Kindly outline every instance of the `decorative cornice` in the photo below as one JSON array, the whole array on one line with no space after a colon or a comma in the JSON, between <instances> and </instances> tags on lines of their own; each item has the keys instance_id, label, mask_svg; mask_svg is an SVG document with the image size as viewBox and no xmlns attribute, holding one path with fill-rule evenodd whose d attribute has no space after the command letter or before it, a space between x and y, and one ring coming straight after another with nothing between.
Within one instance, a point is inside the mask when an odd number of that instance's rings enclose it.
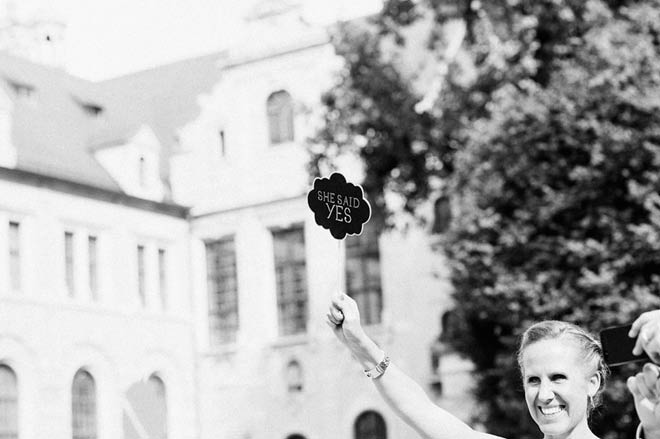
<instances>
[{"instance_id":1,"label":"decorative cornice","mask_svg":"<svg viewBox=\"0 0 660 439\"><path fill-rule=\"evenodd\" d=\"M139 209L184 219L188 219L190 208L188 207L172 203L149 200L136 197L123 193L101 188L56 177L49 176L25 170L0 167L0 180L10 181L35 187L44 188L69 194L92 199Z\"/></svg>"}]
</instances>

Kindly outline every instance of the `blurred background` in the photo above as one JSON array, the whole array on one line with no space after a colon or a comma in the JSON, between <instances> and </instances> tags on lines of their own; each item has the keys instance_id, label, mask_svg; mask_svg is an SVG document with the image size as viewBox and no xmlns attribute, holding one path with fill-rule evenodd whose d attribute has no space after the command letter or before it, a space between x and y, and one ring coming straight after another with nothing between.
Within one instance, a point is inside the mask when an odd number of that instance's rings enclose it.
<instances>
[{"instance_id":1,"label":"blurred background","mask_svg":"<svg viewBox=\"0 0 660 439\"><path fill-rule=\"evenodd\" d=\"M568 320L594 331L631 321L641 312L660 307L660 119L660 5L657 1L397 0L374 1L262 0L239 2L201 0L53 2L0 0L0 225L0 322L0 438L163 438L404 439L418 436L393 414L323 322L332 292L343 289L358 302L366 330L434 401L474 427L507 437L532 438L540 436L526 410L515 354L518 337L531 322L544 319ZM313 179L336 170L363 186L374 212L360 236L348 236L341 245L315 223L305 201ZM603 403L590 421L599 438L631 438L638 423L623 381L636 366L614 369Z\"/></svg>"}]
</instances>

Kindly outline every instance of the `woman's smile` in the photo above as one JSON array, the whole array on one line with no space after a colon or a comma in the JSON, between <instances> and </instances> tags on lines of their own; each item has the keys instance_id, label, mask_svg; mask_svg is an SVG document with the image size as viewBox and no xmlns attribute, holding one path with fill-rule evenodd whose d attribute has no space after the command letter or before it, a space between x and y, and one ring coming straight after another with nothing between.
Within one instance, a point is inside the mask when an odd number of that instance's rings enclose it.
<instances>
[{"instance_id":1,"label":"woman's smile","mask_svg":"<svg viewBox=\"0 0 660 439\"><path fill-rule=\"evenodd\" d=\"M565 406L563 405L552 405L554 406L541 407L543 406L538 406L540 412L546 417L551 418L555 417L561 413L565 410Z\"/></svg>"}]
</instances>

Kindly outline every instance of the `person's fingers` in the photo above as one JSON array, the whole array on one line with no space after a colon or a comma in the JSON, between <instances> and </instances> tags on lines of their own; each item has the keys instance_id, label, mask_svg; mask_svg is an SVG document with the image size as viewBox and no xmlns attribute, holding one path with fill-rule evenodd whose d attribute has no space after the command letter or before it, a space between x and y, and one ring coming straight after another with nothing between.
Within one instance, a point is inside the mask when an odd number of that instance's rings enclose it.
<instances>
[{"instance_id":1,"label":"person's fingers","mask_svg":"<svg viewBox=\"0 0 660 439\"><path fill-rule=\"evenodd\" d=\"M342 322L341 321L336 319L332 314L333 313L328 312L326 316L329 322L336 326L341 325Z\"/></svg>"},{"instance_id":2,"label":"person's fingers","mask_svg":"<svg viewBox=\"0 0 660 439\"><path fill-rule=\"evenodd\" d=\"M648 311L641 314L633 323L629 332L629 337L634 337L638 335L642 327L647 323L654 320L656 321L660 321L660 310L655 310L651 311Z\"/></svg>"},{"instance_id":3,"label":"person's fingers","mask_svg":"<svg viewBox=\"0 0 660 439\"><path fill-rule=\"evenodd\" d=\"M659 419L660 419L660 404L656 403L653 408L654 417L656 421Z\"/></svg>"},{"instance_id":4,"label":"person's fingers","mask_svg":"<svg viewBox=\"0 0 660 439\"><path fill-rule=\"evenodd\" d=\"M647 386L644 375L641 371L633 377L635 381L636 388L638 395L640 395L641 399L645 399L652 400L653 398L653 391Z\"/></svg>"},{"instance_id":5,"label":"person's fingers","mask_svg":"<svg viewBox=\"0 0 660 439\"><path fill-rule=\"evenodd\" d=\"M656 391L658 378L660 374L660 369L655 365L650 363L646 363L643 368L642 372L636 376L641 376L637 383L639 391L643 394L645 398L649 399L651 401L655 401L658 399L658 395Z\"/></svg>"},{"instance_id":6,"label":"person's fingers","mask_svg":"<svg viewBox=\"0 0 660 439\"><path fill-rule=\"evenodd\" d=\"M633 322L630 330L628 335L632 338L638 335L639 331L644 324L652 318L651 312L644 312Z\"/></svg>"},{"instance_id":7,"label":"person's fingers","mask_svg":"<svg viewBox=\"0 0 660 439\"><path fill-rule=\"evenodd\" d=\"M660 363L660 329L657 329L653 334L648 342L644 343L643 349L656 364Z\"/></svg>"},{"instance_id":8,"label":"person's fingers","mask_svg":"<svg viewBox=\"0 0 660 439\"><path fill-rule=\"evenodd\" d=\"M646 362L643 367L642 372L644 374L645 378L649 384L654 384L660 377L660 366L652 363Z\"/></svg>"},{"instance_id":9,"label":"person's fingers","mask_svg":"<svg viewBox=\"0 0 660 439\"><path fill-rule=\"evenodd\" d=\"M332 306L343 313L343 318L351 321L355 320L359 317L359 313L357 305L355 301L351 297L344 294L340 294L334 296L332 300Z\"/></svg>"},{"instance_id":10,"label":"person's fingers","mask_svg":"<svg viewBox=\"0 0 660 439\"><path fill-rule=\"evenodd\" d=\"M636 402L644 398L638 386L638 380L636 374L635 376L631 376L627 379L626 384Z\"/></svg>"},{"instance_id":11,"label":"person's fingers","mask_svg":"<svg viewBox=\"0 0 660 439\"><path fill-rule=\"evenodd\" d=\"M660 320L656 319L652 319L643 324L639 330L636 342L632 352L635 355L639 355L645 352L657 363L660 358Z\"/></svg>"},{"instance_id":12,"label":"person's fingers","mask_svg":"<svg viewBox=\"0 0 660 439\"><path fill-rule=\"evenodd\" d=\"M333 316L336 321L340 322L343 320L344 316L343 312L339 309L333 306L332 305L329 309L329 314Z\"/></svg>"},{"instance_id":13,"label":"person's fingers","mask_svg":"<svg viewBox=\"0 0 660 439\"><path fill-rule=\"evenodd\" d=\"M344 305L343 300L342 300L340 295L335 295L334 297L333 295L331 302L331 306L337 309L338 310L343 312Z\"/></svg>"},{"instance_id":14,"label":"person's fingers","mask_svg":"<svg viewBox=\"0 0 660 439\"><path fill-rule=\"evenodd\" d=\"M651 329L644 324L639 330L637 338L634 346L632 352L635 355L640 355L644 350L645 345L649 341L650 337L648 329Z\"/></svg>"}]
</instances>

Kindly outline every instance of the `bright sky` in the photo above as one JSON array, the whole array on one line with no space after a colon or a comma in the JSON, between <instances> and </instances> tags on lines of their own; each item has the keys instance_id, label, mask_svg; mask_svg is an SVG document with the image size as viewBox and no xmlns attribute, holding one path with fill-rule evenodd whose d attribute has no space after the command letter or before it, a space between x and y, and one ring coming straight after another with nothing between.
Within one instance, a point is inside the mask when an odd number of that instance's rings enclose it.
<instances>
[{"instance_id":1,"label":"bright sky","mask_svg":"<svg viewBox=\"0 0 660 439\"><path fill-rule=\"evenodd\" d=\"M21 18L39 17L56 18L66 24L65 66L71 74L94 80L111 77L188 57L209 53L222 49L240 40L242 18L257 0L0 0L0 15L8 2L14 2L15 13ZM380 0L303 0L306 20L317 23L325 22L332 18L360 15L375 11Z\"/></svg>"}]
</instances>

